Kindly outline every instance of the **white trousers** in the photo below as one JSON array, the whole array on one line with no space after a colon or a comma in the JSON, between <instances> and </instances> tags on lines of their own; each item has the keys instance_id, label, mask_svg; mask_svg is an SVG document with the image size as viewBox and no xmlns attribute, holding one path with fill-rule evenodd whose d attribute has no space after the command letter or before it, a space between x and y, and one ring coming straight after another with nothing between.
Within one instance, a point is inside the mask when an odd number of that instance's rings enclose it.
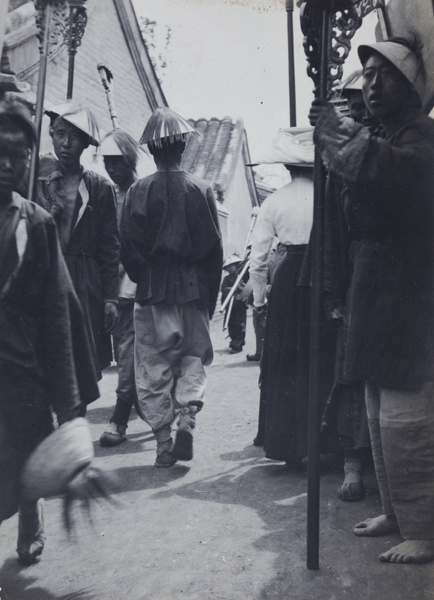
<instances>
[{"instance_id":1,"label":"white trousers","mask_svg":"<svg viewBox=\"0 0 434 600\"><path fill-rule=\"evenodd\" d=\"M421 391L392 390L367 384L366 404L373 456L384 514L395 515L398 523L401 535L405 539L434 539L434 385L428 382Z\"/></svg>"},{"instance_id":2,"label":"white trousers","mask_svg":"<svg viewBox=\"0 0 434 600\"><path fill-rule=\"evenodd\" d=\"M176 409L187 405L189 401L203 400L206 386L206 376L204 365L212 364L213 352L209 329L208 311L196 302L189 302L181 305L150 305L142 306L136 302L134 313L135 339L135 371L137 395L139 403L147 422L154 431L171 425L176 415Z\"/></svg>"}]
</instances>

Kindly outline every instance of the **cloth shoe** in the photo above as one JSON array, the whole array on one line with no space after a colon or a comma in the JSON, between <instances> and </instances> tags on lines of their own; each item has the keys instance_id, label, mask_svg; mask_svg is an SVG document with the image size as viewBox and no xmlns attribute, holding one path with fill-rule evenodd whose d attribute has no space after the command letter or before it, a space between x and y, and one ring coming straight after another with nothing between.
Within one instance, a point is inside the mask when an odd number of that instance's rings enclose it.
<instances>
[{"instance_id":1,"label":"cloth shoe","mask_svg":"<svg viewBox=\"0 0 434 600\"><path fill-rule=\"evenodd\" d=\"M193 459L193 433L196 423L196 413L201 410L203 403L202 401L190 401L186 407L181 408L179 416L178 425L174 445L172 449L172 453L178 460L189 461Z\"/></svg>"},{"instance_id":2,"label":"cloth shoe","mask_svg":"<svg viewBox=\"0 0 434 600\"><path fill-rule=\"evenodd\" d=\"M176 457L172 453L172 447L173 443L171 437L170 439L160 442L157 441L157 449L156 454L157 454L154 466L158 468L167 468L173 466L177 461Z\"/></svg>"},{"instance_id":3,"label":"cloth shoe","mask_svg":"<svg viewBox=\"0 0 434 600\"><path fill-rule=\"evenodd\" d=\"M46 537L44 531L43 504L43 499L36 501L30 501L22 502L19 507L18 528L18 536L17 547L18 559L21 564L28 566L38 562L44 547Z\"/></svg>"},{"instance_id":4,"label":"cloth shoe","mask_svg":"<svg viewBox=\"0 0 434 600\"><path fill-rule=\"evenodd\" d=\"M247 354L246 356L246 360L252 362L259 362L261 357L260 354Z\"/></svg>"},{"instance_id":5,"label":"cloth shoe","mask_svg":"<svg viewBox=\"0 0 434 600\"><path fill-rule=\"evenodd\" d=\"M111 422L106 430L100 437L100 445L104 447L112 447L118 445L127 439L126 432L126 427L115 423Z\"/></svg>"}]
</instances>

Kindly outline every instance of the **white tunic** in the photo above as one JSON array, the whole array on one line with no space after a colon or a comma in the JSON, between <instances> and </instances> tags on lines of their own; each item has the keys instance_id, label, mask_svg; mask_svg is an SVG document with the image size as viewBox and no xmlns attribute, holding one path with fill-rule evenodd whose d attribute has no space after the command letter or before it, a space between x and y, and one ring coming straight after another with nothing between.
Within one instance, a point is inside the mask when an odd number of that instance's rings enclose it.
<instances>
[{"instance_id":1,"label":"white tunic","mask_svg":"<svg viewBox=\"0 0 434 600\"><path fill-rule=\"evenodd\" d=\"M255 227L252 236L252 244L250 258L250 280L252 284L255 306L262 306L266 301L268 265L273 242L276 236L281 244L288 245L299 245L308 243L313 219L313 183L310 178L296 175L291 182L276 191L266 198L259 211Z\"/></svg>"}]
</instances>

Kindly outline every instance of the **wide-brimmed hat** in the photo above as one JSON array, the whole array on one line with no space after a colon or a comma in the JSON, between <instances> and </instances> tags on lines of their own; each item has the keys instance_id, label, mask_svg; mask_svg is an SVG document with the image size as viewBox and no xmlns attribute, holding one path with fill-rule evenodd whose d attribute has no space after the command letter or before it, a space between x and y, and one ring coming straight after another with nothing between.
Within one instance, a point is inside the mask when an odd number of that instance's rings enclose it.
<instances>
[{"instance_id":1,"label":"wide-brimmed hat","mask_svg":"<svg viewBox=\"0 0 434 600\"><path fill-rule=\"evenodd\" d=\"M44 111L52 120L58 117L60 117L87 135L89 139L89 143L95 146L99 146L100 140L99 128L95 117L89 109L72 101L69 101L62 104L54 106Z\"/></svg>"},{"instance_id":2,"label":"wide-brimmed hat","mask_svg":"<svg viewBox=\"0 0 434 600\"><path fill-rule=\"evenodd\" d=\"M21 477L21 492L23 500L35 500L59 495L65 493L68 484L78 472L90 464L94 456L94 449L89 426L86 420L80 417L65 423L41 442L29 457L23 469Z\"/></svg>"},{"instance_id":3,"label":"wide-brimmed hat","mask_svg":"<svg viewBox=\"0 0 434 600\"><path fill-rule=\"evenodd\" d=\"M360 61L364 65L373 52L376 52L385 58L395 67L400 71L416 91L421 100L423 100L425 91L426 81L424 67L422 62L416 55L408 45L390 40L369 44L361 45L357 48Z\"/></svg>"},{"instance_id":4,"label":"wide-brimmed hat","mask_svg":"<svg viewBox=\"0 0 434 600\"><path fill-rule=\"evenodd\" d=\"M250 162L246 163L247 166L255 166L259 164L271 164L278 163L286 165L301 167L313 167L315 148L313 140L313 135L314 127L292 127L280 129L278 133L273 139L269 148L262 155L254 156Z\"/></svg>"},{"instance_id":5,"label":"wide-brimmed hat","mask_svg":"<svg viewBox=\"0 0 434 600\"><path fill-rule=\"evenodd\" d=\"M363 72L360 68L359 70L353 72L343 81L335 89L340 92L341 95L345 97L349 92L362 92L363 84Z\"/></svg>"},{"instance_id":6,"label":"wide-brimmed hat","mask_svg":"<svg viewBox=\"0 0 434 600\"><path fill-rule=\"evenodd\" d=\"M198 131L186 120L168 107L159 107L154 111L147 124L140 140L140 144L151 144L158 148L162 148L164 141L169 144L180 141L184 141L190 135L198 135Z\"/></svg>"}]
</instances>

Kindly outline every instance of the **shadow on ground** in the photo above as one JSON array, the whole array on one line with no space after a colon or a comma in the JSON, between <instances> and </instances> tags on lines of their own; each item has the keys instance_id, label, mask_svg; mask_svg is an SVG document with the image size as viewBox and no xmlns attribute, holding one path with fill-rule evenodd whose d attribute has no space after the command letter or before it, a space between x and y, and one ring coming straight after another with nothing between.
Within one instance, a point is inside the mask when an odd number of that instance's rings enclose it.
<instances>
[{"instance_id":1,"label":"shadow on ground","mask_svg":"<svg viewBox=\"0 0 434 600\"><path fill-rule=\"evenodd\" d=\"M97 600L96 590L88 588L60 596L54 595L46 589L40 586L34 587L35 582L38 582L38 576L37 572L32 577L32 569L37 569L37 564L29 567L23 567L15 559L7 559L0 569L0 582L7 579L9 583L7 591L0 588L1 600Z\"/></svg>"}]
</instances>

